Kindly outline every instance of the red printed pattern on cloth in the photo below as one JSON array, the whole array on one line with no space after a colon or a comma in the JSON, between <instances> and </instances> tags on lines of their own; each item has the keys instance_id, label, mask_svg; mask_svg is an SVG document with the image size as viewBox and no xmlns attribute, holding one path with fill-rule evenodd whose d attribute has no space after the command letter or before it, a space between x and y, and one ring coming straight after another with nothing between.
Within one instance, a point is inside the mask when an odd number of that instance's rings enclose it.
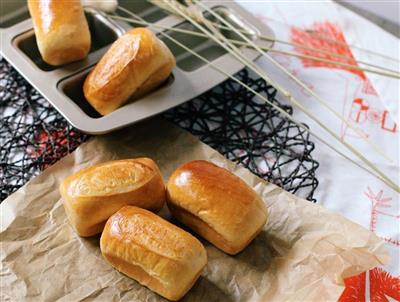
<instances>
[{"instance_id":1,"label":"red printed pattern on cloth","mask_svg":"<svg viewBox=\"0 0 400 302\"><path fill-rule=\"evenodd\" d=\"M301 47L295 47L295 51L303 55L312 56L347 64L355 66L358 66L349 46L347 44L343 33L337 25L329 22L318 22L308 29L303 29L296 27L291 27L291 42L297 44L303 45L310 49L305 49ZM392 276L380 268L376 268L367 272L353 277L345 279L345 289L339 301L342 302L366 302L369 300L374 302L387 301L389 297L400 301L400 278ZM381 129L394 133L398 130L396 124L388 120L388 115L386 110L382 112L374 111L363 99L355 98L352 104L352 109L350 113L349 119L356 123L360 123L364 121L369 121L374 124L379 124ZM365 194L371 203L371 216L370 227L371 231L376 232L376 222L379 215L399 219L399 216L394 215L383 210L390 207L391 198L384 197L382 190L375 194L369 187ZM354 69L347 67L329 63L312 60L305 58L301 58L302 65L307 68L317 67L321 67L333 69L341 69L356 75L362 80L364 93L376 96L378 95L363 71ZM386 242L399 248L399 240L388 237L382 237ZM319 49L328 52L347 57L345 58L314 51L312 49ZM359 106L355 113L353 106Z\"/></svg>"},{"instance_id":2,"label":"red printed pattern on cloth","mask_svg":"<svg viewBox=\"0 0 400 302\"><path fill-rule=\"evenodd\" d=\"M365 194L371 203L371 209L370 230L376 234L376 227L378 215L381 215L393 218L393 219L400 220L400 215L394 215L384 210L385 209L391 208L391 204L392 198L388 197L384 197L384 191L382 190L375 194L369 186ZM387 237L379 236L387 242L396 246L399 247L400 243L398 239Z\"/></svg>"},{"instance_id":3,"label":"red printed pattern on cloth","mask_svg":"<svg viewBox=\"0 0 400 302\"><path fill-rule=\"evenodd\" d=\"M377 109L370 105L368 101L362 98L356 98L352 101L351 108L348 118L348 121L358 124L363 124L367 123L370 125L375 125L381 129L388 132L395 133L398 131L397 124L390 118L388 110L382 109Z\"/></svg>"},{"instance_id":4,"label":"red printed pattern on cloth","mask_svg":"<svg viewBox=\"0 0 400 302\"><path fill-rule=\"evenodd\" d=\"M345 289L339 301L342 302L359 302L371 302L389 301L387 297L390 297L399 301L400 301L400 277L396 277L392 276L387 272L379 268L374 269L369 271L369 276L365 273L345 279ZM376 233L376 226L379 215L390 217L399 220L400 216L398 215L394 215L384 210L391 207L392 198L384 196L384 190L379 190L376 194L369 186L365 194L371 204L370 230ZM399 240L389 237L385 237L379 236L388 243L398 247L400 246ZM369 278L369 289L366 285L367 278ZM367 301L366 294L369 290L369 301Z\"/></svg>"},{"instance_id":5,"label":"red printed pattern on cloth","mask_svg":"<svg viewBox=\"0 0 400 302\"><path fill-rule=\"evenodd\" d=\"M374 269L369 271L369 297L369 301L366 300L366 290L368 290L366 287L367 274L363 273L359 275L345 279L345 285L346 287L339 300L340 302L378 302L389 301L388 297L400 301L400 278L391 276L386 272L379 268Z\"/></svg>"},{"instance_id":6,"label":"red printed pattern on cloth","mask_svg":"<svg viewBox=\"0 0 400 302\"><path fill-rule=\"evenodd\" d=\"M291 27L291 42L297 44L306 46L307 50L301 47L295 47L296 52L304 55L311 56L334 61L341 63L345 63L349 65L358 66L349 46L347 44L343 33L340 29L339 26L330 22L315 22L311 28L305 30L297 27ZM364 82L364 92L373 95L378 95L363 71L325 62L321 62L305 58L301 58L302 64L306 67L318 67L342 69L358 76ZM325 53L312 50L312 49L323 50ZM342 56L340 57L328 53L330 53Z\"/></svg>"}]
</instances>

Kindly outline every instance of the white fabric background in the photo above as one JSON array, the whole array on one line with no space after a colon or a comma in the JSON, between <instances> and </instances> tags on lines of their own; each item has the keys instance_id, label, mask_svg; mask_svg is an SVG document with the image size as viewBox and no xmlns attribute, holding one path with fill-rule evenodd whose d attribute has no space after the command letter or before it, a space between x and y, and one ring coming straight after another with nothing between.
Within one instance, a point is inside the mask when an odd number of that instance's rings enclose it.
<instances>
[{"instance_id":1,"label":"white fabric background","mask_svg":"<svg viewBox=\"0 0 400 302\"><path fill-rule=\"evenodd\" d=\"M298 58L289 58L281 55L271 54L275 59L292 71L340 113L346 116L350 114L352 101L357 98L362 98L370 107L367 118L361 123L353 123L365 132L373 143L379 146L395 161L391 163L373 151L365 142L348 132L343 139L356 148L399 184L399 131L393 132L382 129L380 120L385 109L389 111L391 116L390 125L393 126L394 120L398 121L399 89L399 81L367 73L366 75L379 95L377 96L362 92L363 81L357 76L345 70L326 68L305 67ZM372 230L380 236L397 242L397 244L388 242L387 247L392 255L393 262L384 269L396 277L400 274L399 261L400 220L399 195L385 184L336 154L314 138L316 149L313 154L320 164L317 174L320 184L316 192L316 199L326 207L337 212L366 227L371 229L371 221L374 209L372 201L383 200L381 206L375 206L375 210L390 214L388 215L375 212L375 225ZM326 1L312 2L308 1L238 1L241 5L261 19L272 28L279 39L290 41L290 26L311 27L314 22L323 22L328 21L337 25L343 32L348 43L399 58L399 40L363 18L332 2ZM278 70L267 59L263 58L258 61L267 73L284 86L304 105L337 134L341 135L342 122L329 112ZM399 70L399 65L352 48L353 55L358 59ZM306 123L315 131L337 147L341 146L299 110L295 110L294 117ZM276 43L275 47L295 51Z\"/></svg>"}]
</instances>

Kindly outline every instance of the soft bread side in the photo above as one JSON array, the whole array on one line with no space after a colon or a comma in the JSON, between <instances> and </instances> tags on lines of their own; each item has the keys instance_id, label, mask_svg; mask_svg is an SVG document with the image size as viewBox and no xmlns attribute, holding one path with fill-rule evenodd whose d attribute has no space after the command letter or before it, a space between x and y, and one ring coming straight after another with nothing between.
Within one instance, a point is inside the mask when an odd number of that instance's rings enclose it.
<instances>
[{"instance_id":1,"label":"soft bread side","mask_svg":"<svg viewBox=\"0 0 400 302\"><path fill-rule=\"evenodd\" d=\"M174 217L220 249L229 254L236 254L242 250L255 238L267 221L267 210L262 200L247 184L238 177L226 170L206 161L191 161L178 168L169 179L167 186L167 205Z\"/></svg>"},{"instance_id":2,"label":"soft bread side","mask_svg":"<svg viewBox=\"0 0 400 302\"><path fill-rule=\"evenodd\" d=\"M100 242L101 252L105 258L113 267L169 300L176 301L183 297L196 281L207 263L207 254L202 244L193 236L151 212L137 207L126 206L109 218L102 234Z\"/></svg>"},{"instance_id":3,"label":"soft bread side","mask_svg":"<svg viewBox=\"0 0 400 302\"><path fill-rule=\"evenodd\" d=\"M148 158L139 158L133 159L110 161L81 170L65 179L60 187L60 192L63 199L66 212L71 224L78 234L83 237L95 235L101 232L107 219L125 205L133 205L145 208L154 211L159 211L163 206L165 199L165 188L160 171L154 161Z\"/></svg>"},{"instance_id":4,"label":"soft bread side","mask_svg":"<svg viewBox=\"0 0 400 302\"><path fill-rule=\"evenodd\" d=\"M36 39L39 50L44 61L51 65L61 65L80 60L86 57L90 49L91 43L91 39L88 25L80 0L28 0L28 8L33 21Z\"/></svg>"},{"instance_id":5,"label":"soft bread side","mask_svg":"<svg viewBox=\"0 0 400 302\"><path fill-rule=\"evenodd\" d=\"M86 99L100 114L105 115L115 110L125 104L130 100L133 100L151 91L167 79L175 65L175 59L168 47L149 30L145 28L136 28L127 32L116 41L113 44L85 80L83 88Z\"/></svg>"}]
</instances>

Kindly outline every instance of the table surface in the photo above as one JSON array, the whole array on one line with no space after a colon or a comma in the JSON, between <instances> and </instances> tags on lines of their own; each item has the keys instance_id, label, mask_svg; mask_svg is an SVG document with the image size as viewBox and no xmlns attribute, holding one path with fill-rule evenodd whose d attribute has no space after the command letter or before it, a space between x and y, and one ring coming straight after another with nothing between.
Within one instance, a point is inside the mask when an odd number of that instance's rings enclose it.
<instances>
[{"instance_id":1,"label":"table surface","mask_svg":"<svg viewBox=\"0 0 400 302\"><path fill-rule=\"evenodd\" d=\"M320 144L316 144L316 149L312 154L312 160L321 164L314 178L320 181L318 192L314 197L326 207L343 215L368 228L386 241L386 245L395 260L390 266L372 270L366 274L351 279L342 301L351 301L346 299L358 294L359 301L368 301L369 297L388 296L400 300L399 291L395 294L373 292L377 288L384 290L389 286L399 286L400 279L398 277L400 269L398 261L400 244L398 227L399 223L399 195L367 175L363 174L345 161L335 156ZM388 119L389 111L376 91L383 85L370 75L352 73L347 70L336 70L330 66L325 67L308 65L304 61L284 58L277 56L275 58L309 84L312 88L331 100L332 95L344 102L334 104L351 118L355 111L354 106L364 105L370 108L364 121L352 121L370 136L372 140L385 147L396 158L395 152L398 148L398 128L396 122ZM328 3L324 8L314 4L306 8L295 7L291 4L275 3L271 8L255 2L245 6L262 20L273 22L276 15L281 20L292 20L284 28L276 23L274 28L280 36L291 40L299 28L328 29L336 37L345 37L345 41L357 41L365 47L370 49L384 45L390 50L395 47L398 40L373 27L364 20L358 20L354 23L351 15L337 13L334 4ZM342 139L351 142L371 156L371 152L345 128L327 117L326 123L342 135ZM399 37L399 28L387 21L358 9L351 8L356 12L379 25ZM189 108L183 108L182 116L176 115L170 119L183 126L191 123L189 114L193 114L193 108L199 108L198 104ZM295 92L305 103L310 108L323 118L327 112L321 110L311 103L309 96L298 88ZM390 173L396 173L396 165L389 165L378 158L374 158L376 164ZM315 129L317 125L310 123L300 112L294 112L295 116ZM273 69L267 62L261 61L260 65L275 75ZM360 28L371 34L360 36ZM349 47L349 53L358 56L357 52ZM277 101L283 106L288 105L278 97ZM43 147L43 141L37 145L46 151L47 146ZM191 127L193 133L199 129ZM288 82L286 76L283 81ZM309 140L313 144L313 137ZM202 101L197 99L194 103ZM346 27L349 23L353 26ZM366 285L370 285L371 291ZM348 183L352 184L350 189Z\"/></svg>"}]
</instances>

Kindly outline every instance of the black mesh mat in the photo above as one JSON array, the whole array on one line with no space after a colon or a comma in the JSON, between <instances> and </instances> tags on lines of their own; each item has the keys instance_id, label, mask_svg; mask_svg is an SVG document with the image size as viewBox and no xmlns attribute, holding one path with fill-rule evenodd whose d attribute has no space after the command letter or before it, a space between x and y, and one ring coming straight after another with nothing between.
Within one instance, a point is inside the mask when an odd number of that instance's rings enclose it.
<instances>
[{"instance_id":1,"label":"black mesh mat","mask_svg":"<svg viewBox=\"0 0 400 302\"><path fill-rule=\"evenodd\" d=\"M292 122L285 118L275 109L232 80L227 80L215 88L192 100L165 113L166 118L197 136L204 142L223 154L229 159L246 167L258 176L284 188L288 191L312 201L314 191L318 185L315 173L319 165L311 156L314 146L309 138L309 134ZM269 85L264 80L251 76L245 68L235 76L292 115L292 107L280 104L276 99L276 89Z\"/></svg>"},{"instance_id":2,"label":"black mesh mat","mask_svg":"<svg viewBox=\"0 0 400 302\"><path fill-rule=\"evenodd\" d=\"M204 142L224 154L227 158L248 168L257 175L313 202L313 194L318 184L315 173L318 163L311 157L314 146L306 132L280 115L276 110L260 101L249 92L232 81L228 80L197 98L165 113L165 118L196 135ZM71 127L63 117L5 61L1 59L0 64L0 201L4 199L35 175L73 150L89 137ZM244 70L235 75L257 91L263 93L270 100L291 114L293 109L289 106L280 104L275 98L276 90L261 80L250 76L248 71Z\"/></svg>"}]
</instances>

